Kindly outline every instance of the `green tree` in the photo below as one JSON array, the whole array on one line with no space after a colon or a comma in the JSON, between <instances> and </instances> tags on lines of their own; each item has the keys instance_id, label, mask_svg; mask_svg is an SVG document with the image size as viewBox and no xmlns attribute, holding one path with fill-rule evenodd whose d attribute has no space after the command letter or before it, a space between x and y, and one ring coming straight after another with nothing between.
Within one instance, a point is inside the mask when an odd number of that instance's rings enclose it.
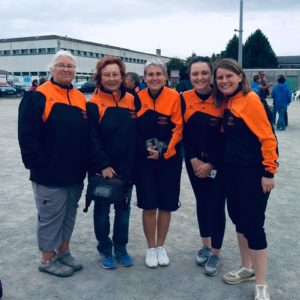
<instances>
[{"instance_id":1,"label":"green tree","mask_svg":"<svg viewBox=\"0 0 300 300\"><path fill-rule=\"evenodd\" d=\"M187 57L186 60L186 64L188 65L191 59L197 56L197 54L193 52L191 55L192 56Z\"/></svg>"},{"instance_id":2,"label":"green tree","mask_svg":"<svg viewBox=\"0 0 300 300\"><path fill-rule=\"evenodd\" d=\"M169 74L170 74L171 70L176 70L180 71L185 68L185 63L182 59L175 57L173 58L171 58L166 64L167 69Z\"/></svg>"},{"instance_id":3,"label":"green tree","mask_svg":"<svg viewBox=\"0 0 300 300\"><path fill-rule=\"evenodd\" d=\"M228 42L225 50L221 52L220 56L223 58L231 58L237 60L238 60L238 50L239 40L236 34L235 33L231 40Z\"/></svg>"},{"instance_id":4,"label":"green tree","mask_svg":"<svg viewBox=\"0 0 300 300\"><path fill-rule=\"evenodd\" d=\"M260 29L258 29L248 37L245 43L243 53L243 67L248 68L277 68L278 64L276 55L271 46L268 39L262 32Z\"/></svg>"},{"instance_id":5,"label":"green tree","mask_svg":"<svg viewBox=\"0 0 300 300\"><path fill-rule=\"evenodd\" d=\"M214 52L211 57L211 61L214 65L215 64L221 59L221 54L219 53L215 54Z\"/></svg>"}]
</instances>

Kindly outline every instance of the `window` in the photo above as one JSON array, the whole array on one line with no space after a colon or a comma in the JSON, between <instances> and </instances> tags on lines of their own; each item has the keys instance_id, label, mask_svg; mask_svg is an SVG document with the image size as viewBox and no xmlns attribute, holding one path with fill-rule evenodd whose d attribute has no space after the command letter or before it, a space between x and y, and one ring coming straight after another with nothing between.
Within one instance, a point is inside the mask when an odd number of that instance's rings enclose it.
<instances>
[{"instance_id":1,"label":"window","mask_svg":"<svg viewBox=\"0 0 300 300\"><path fill-rule=\"evenodd\" d=\"M29 53L32 54L37 54L38 50L37 52L37 49L29 49Z\"/></svg>"},{"instance_id":2,"label":"window","mask_svg":"<svg viewBox=\"0 0 300 300\"><path fill-rule=\"evenodd\" d=\"M39 54L46 54L47 53L47 49L45 48L39 48L38 51Z\"/></svg>"},{"instance_id":3,"label":"window","mask_svg":"<svg viewBox=\"0 0 300 300\"><path fill-rule=\"evenodd\" d=\"M20 54L20 50L16 49L18 50L13 50L13 54L16 55Z\"/></svg>"},{"instance_id":4,"label":"window","mask_svg":"<svg viewBox=\"0 0 300 300\"><path fill-rule=\"evenodd\" d=\"M47 52L50 54L54 54L55 52L55 48L47 48Z\"/></svg>"},{"instance_id":5,"label":"window","mask_svg":"<svg viewBox=\"0 0 300 300\"><path fill-rule=\"evenodd\" d=\"M21 54L28 54L29 50L28 52L28 49L21 49Z\"/></svg>"},{"instance_id":6,"label":"window","mask_svg":"<svg viewBox=\"0 0 300 300\"><path fill-rule=\"evenodd\" d=\"M4 55L10 55L10 50L4 50Z\"/></svg>"}]
</instances>

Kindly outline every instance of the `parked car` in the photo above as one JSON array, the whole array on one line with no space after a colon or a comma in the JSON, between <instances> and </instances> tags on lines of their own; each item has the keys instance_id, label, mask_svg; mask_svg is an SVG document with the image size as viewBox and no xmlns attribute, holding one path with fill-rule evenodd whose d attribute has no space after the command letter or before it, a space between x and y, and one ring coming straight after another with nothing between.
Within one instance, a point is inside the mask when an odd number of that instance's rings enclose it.
<instances>
[{"instance_id":1,"label":"parked car","mask_svg":"<svg viewBox=\"0 0 300 300\"><path fill-rule=\"evenodd\" d=\"M96 83L93 81L80 81L82 82L78 82L73 85L75 88L79 90L83 93L93 93L96 87Z\"/></svg>"},{"instance_id":2,"label":"parked car","mask_svg":"<svg viewBox=\"0 0 300 300\"><path fill-rule=\"evenodd\" d=\"M16 89L12 87L8 84L3 82L3 84L1 81L0 86L0 96L12 96L17 94L17 93Z\"/></svg>"},{"instance_id":3,"label":"parked car","mask_svg":"<svg viewBox=\"0 0 300 300\"><path fill-rule=\"evenodd\" d=\"M30 90L31 84L25 84L15 83L12 87L16 89L17 95L21 95L22 96L27 92Z\"/></svg>"}]
</instances>

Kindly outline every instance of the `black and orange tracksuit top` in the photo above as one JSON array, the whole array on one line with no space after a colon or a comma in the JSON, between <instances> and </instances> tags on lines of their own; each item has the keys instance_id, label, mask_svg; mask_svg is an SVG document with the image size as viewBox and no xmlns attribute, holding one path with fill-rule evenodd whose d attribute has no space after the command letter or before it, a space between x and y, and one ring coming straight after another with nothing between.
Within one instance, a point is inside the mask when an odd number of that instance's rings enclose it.
<instances>
[{"instance_id":1,"label":"black and orange tracksuit top","mask_svg":"<svg viewBox=\"0 0 300 300\"><path fill-rule=\"evenodd\" d=\"M239 166L251 166L260 165L263 167L262 176L272 178L276 172L278 165L277 161L278 157L277 147L278 145L277 140L262 103L256 93L251 91L245 96L240 92L228 99L227 106L224 113L224 119L223 123L226 141L225 160L228 165Z\"/></svg>"},{"instance_id":2,"label":"black and orange tracksuit top","mask_svg":"<svg viewBox=\"0 0 300 300\"><path fill-rule=\"evenodd\" d=\"M193 90L186 91L182 93L184 126L183 135L183 140L185 151L185 155L186 159L197 158L205 162L210 162L214 167L218 168L222 162L223 152L223 146L224 140L221 132L222 120L224 113L224 105L217 107L215 106L214 101L211 95L198 95L194 88Z\"/></svg>"},{"instance_id":3,"label":"black and orange tracksuit top","mask_svg":"<svg viewBox=\"0 0 300 300\"><path fill-rule=\"evenodd\" d=\"M19 107L18 134L20 147L23 161L26 168L30 170L30 179L40 184L50 186L62 186L78 184L82 183L86 175L88 163L88 123L86 111L86 100L83 94L79 91L70 87L57 85L52 79L38 87L35 92L31 92L24 96Z\"/></svg>"},{"instance_id":4,"label":"black and orange tracksuit top","mask_svg":"<svg viewBox=\"0 0 300 300\"><path fill-rule=\"evenodd\" d=\"M149 155L144 142L149 139L156 138L161 141L165 142L168 146L165 153L163 155L163 159L168 159L177 154L180 155L179 144L182 138L182 119L180 99L178 92L167 87L163 87L162 89L155 99L153 99L149 92L148 88L141 90L138 94L139 100L137 116L138 125L139 151L140 155L145 158Z\"/></svg>"},{"instance_id":5,"label":"black and orange tracksuit top","mask_svg":"<svg viewBox=\"0 0 300 300\"><path fill-rule=\"evenodd\" d=\"M87 111L89 120L90 142L90 172L95 173L99 173L104 169L110 166L115 170L117 174L128 180L134 180L134 173L137 150L136 121L136 114L135 110L134 97L122 87L120 97L116 94L106 91L102 88L98 88L87 104Z\"/></svg>"}]
</instances>

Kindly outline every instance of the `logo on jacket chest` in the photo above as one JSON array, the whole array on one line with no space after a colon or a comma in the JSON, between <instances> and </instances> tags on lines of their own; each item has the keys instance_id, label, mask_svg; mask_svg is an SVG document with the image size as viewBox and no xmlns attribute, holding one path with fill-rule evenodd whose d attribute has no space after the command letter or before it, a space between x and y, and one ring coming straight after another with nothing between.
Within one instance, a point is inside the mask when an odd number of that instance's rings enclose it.
<instances>
[{"instance_id":1,"label":"logo on jacket chest","mask_svg":"<svg viewBox=\"0 0 300 300\"><path fill-rule=\"evenodd\" d=\"M210 126L215 127L220 125L220 120L217 118L210 118L209 123Z\"/></svg>"},{"instance_id":2,"label":"logo on jacket chest","mask_svg":"<svg viewBox=\"0 0 300 300\"><path fill-rule=\"evenodd\" d=\"M134 119L138 118L137 117L137 116L136 112L132 111L128 112L130 113L130 117Z\"/></svg>"},{"instance_id":3,"label":"logo on jacket chest","mask_svg":"<svg viewBox=\"0 0 300 300\"><path fill-rule=\"evenodd\" d=\"M161 125L167 125L168 123L168 118L163 116L159 116L161 117L158 117L158 122L157 123Z\"/></svg>"},{"instance_id":4,"label":"logo on jacket chest","mask_svg":"<svg viewBox=\"0 0 300 300\"><path fill-rule=\"evenodd\" d=\"M226 121L226 125L229 126L233 126L235 122L234 121L234 117L230 116L229 116Z\"/></svg>"}]
</instances>

